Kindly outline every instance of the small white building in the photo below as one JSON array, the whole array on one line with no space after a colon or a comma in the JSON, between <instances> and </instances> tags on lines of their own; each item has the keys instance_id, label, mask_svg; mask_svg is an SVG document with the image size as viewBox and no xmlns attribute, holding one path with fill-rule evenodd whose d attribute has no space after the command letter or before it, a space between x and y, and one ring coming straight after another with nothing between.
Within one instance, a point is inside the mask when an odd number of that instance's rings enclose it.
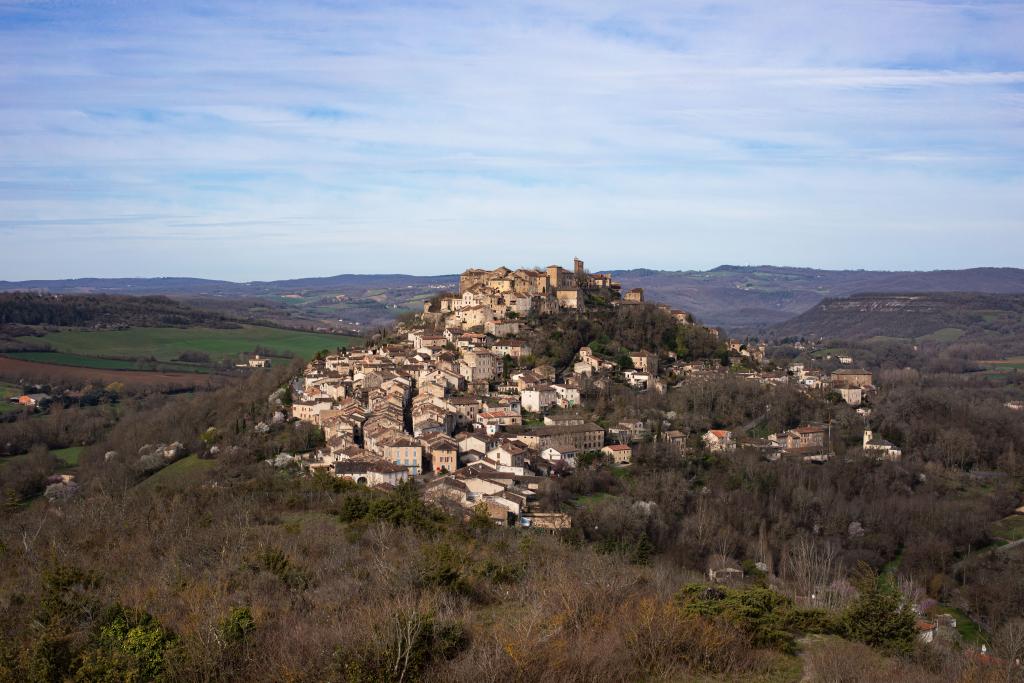
<instances>
[{"instance_id":1,"label":"small white building","mask_svg":"<svg viewBox=\"0 0 1024 683\"><path fill-rule=\"evenodd\" d=\"M866 454L873 455L888 460L899 460L902 455L902 450L890 442L879 437L875 437L872 430L865 428L863 436L863 449Z\"/></svg>"}]
</instances>

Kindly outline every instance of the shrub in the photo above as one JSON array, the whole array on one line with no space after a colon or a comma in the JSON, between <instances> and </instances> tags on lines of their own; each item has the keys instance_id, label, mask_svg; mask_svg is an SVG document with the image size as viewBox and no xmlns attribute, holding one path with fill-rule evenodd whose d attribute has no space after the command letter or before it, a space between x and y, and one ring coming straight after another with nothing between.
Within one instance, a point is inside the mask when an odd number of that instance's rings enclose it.
<instances>
[{"instance_id":1,"label":"shrub","mask_svg":"<svg viewBox=\"0 0 1024 683\"><path fill-rule=\"evenodd\" d=\"M221 622L219 630L222 642L229 646L243 642L250 633L255 630L256 624L249 607L237 607L232 609L228 616Z\"/></svg>"},{"instance_id":2,"label":"shrub","mask_svg":"<svg viewBox=\"0 0 1024 683\"><path fill-rule=\"evenodd\" d=\"M673 604L662 604L646 598L622 616L627 629L626 641L637 668L651 678L659 680L674 680L682 678L680 668L689 673L718 675L737 674L750 668L752 649L750 640L734 626L724 621L717 623L708 618L685 610Z\"/></svg>"},{"instance_id":3,"label":"shrub","mask_svg":"<svg viewBox=\"0 0 1024 683\"><path fill-rule=\"evenodd\" d=\"M798 609L790 599L766 587L733 589L692 584L685 587L676 598L684 612L709 617L721 617L750 636L755 645L773 648L789 654L796 651L795 637L802 634L828 632L832 630L831 622L824 612Z\"/></svg>"},{"instance_id":4,"label":"shrub","mask_svg":"<svg viewBox=\"0 0 1024 683\"><path fill-rule=\"evenodd\" d=\"M462 567L467 564L467 555L448 542L443 542L426 546L418 563L417 577L420 584L426 586L433 586L461 593L469 592L469 583L467 578L462 572Z\"/></svg>"},{"instance_id":5,"label":"shrub","mask_svg":"<svg viewBox=\"0 0 1024 683\"><path fill-rule=\"evenodd\" d=\"M430 663L452 659L467 647L469 640L462 623L437 621L432 613L412 612L397 612L376 628L372 644L360 650L335 652L336 667L339 678L350 683L377 683L418 680L423 669Z\"/></svg>"},{"instance_id":6,"label":"shrub","mask_svg":"<svg viewBox=\"0 0 1024 683\"><path fill-rule=\"evenodd\" d=\"M369 514L370 506L366 496L358 491L350 493L343 498L340 505L340 509L338 513L339 519L343 522L353 522L363 519Z\"/></svg>"},{"instance_id":7,"label":"shrub","mask_svg":"<svg viewBox=\"0 0 1024 683\"><path fill-rule=\"evenodd\" d=\"M164 628L148 613L127 609L119 605L113 605L105 614L90 647L81 655L76 673L76 680L117 682L122 681L163 681L167 651L177 642L174 634Z\"/></svg>"},{"instance_id":8,"label":"shrub","mask_svg":"<svg viewBox=\"0 0 1024 683\"><path fill-rule=\"evenodd\" d=\"M436 509L426 503L420 498L414 485L407 481L401 483L394 491L383 496L374 498L369 505L368 516L371 520L388 522L397 526L408 526L421 531L430 531L438 529L445 520L444 516Z\"/></svg>"},{"instance_id":9,"label":"shrub","mask_svg":"<svg viewBox=\"0 0 1024 683\"><path fill-rule=\"evenodd\" d=\"M272 574L282 581L289 589L300 591L305 590L311 583L311 578L308 573L293 564L285 553L278 549L268 549L261 553L255 563L250 563L250 569L257 571L263 570Z\"/></svg>"}]
</instances>

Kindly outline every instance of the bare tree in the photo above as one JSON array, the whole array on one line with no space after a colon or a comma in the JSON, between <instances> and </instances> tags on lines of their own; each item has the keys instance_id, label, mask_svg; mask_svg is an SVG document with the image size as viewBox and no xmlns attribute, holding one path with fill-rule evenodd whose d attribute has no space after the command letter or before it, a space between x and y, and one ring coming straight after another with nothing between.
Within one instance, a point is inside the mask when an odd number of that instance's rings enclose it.
<instances>
[{"instance_id":1,"label":"bare tree","mask_svg":"<svg viewBox=\"0 0 1024 683\"><path fill-rule=\"evenodd\" d=\"M812 606L832 609L840 606L840 593L832 589L841 576L837 549L829 542L818 543L804 534L796 539L788 545L782 559L782 578L788 582L798 598L808 601Z\"/></svg>"}]
</instances>

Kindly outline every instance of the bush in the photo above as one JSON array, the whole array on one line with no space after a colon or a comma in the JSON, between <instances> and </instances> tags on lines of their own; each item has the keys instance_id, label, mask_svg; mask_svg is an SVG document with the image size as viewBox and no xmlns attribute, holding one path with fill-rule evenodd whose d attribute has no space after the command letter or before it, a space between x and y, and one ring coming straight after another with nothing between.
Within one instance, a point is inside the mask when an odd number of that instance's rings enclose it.
<instances>
[{"instance_id":1,"label":"bush","mask_svg":"<svg viewBox=\"0 0 1024 683\"><path fill-rule=\"evenodd\" d=\"M469 582L462 572L462 567L467 564L468 556L450 543L445 542L425 546L418 564L417 578L421 585L438 587L460 593L469 592Z\"/></svg>"},{"instance_id":2,"label":"bush","mask_svg":"<svg viewBox=\"0 0 1024 683\"><path fill-rule=\"evenodd\" d=\"M107 611L90 648L82 655L76 673L76 679L86 681L108 681L112 683L123 681L164 681L164 670L167 653L176 641L174 634L165 629L148 613L128 609L116 604Z\"/></svg>"},{"instance_id":3,"label":"bush","mask_svg":"<svg viewBox=\"0 0 1024 683\"><path fill-rule=\"evenodd\" d=\"M375 630L372 644L361 650L335 652L337 674L340 679L352 683L378 683L417 680L425 667L430 663L452 659L467 646L469 640L462 623L437 621L431 613L412 612L408 613L399 612L391 616Z\"/></svg>"},{"instance_id":4,"label":"bush","mask_svg":"<svg viewBox=\"0 0 1024 683\"><path fill-rule=\"evenodd\" d=\"M228 616L220 623L220 633L222 641L229 646L243 642L250 633L255 630L256 624L249 607L237 607L232 609Z\"/></svg>"},{"instance_id":5,"label":"bush","mask_svg":"<svg viewBox=\"0 0 1024 683\"><path fill-rule=\"evenodd\" d=\"M207 364L211 362L211 358L209 354L201 351L184 351L174 360L181 362L203 364Z\"/></svg>"},{"instance_id":6,"label":"bush","mask_svg":"<svg viewBox=\"0 0 1024 683\"><path fill-rule=\"evenodd\" d=\"M749 639L735 627L727 623L718 623L670 604L660 604L652 600L642 600L633 612L622 616L627 629L626 642L634 658L635 666L647 675L644 679L668 680L687 679L691 676L681 676L682 672L716 675L736 674L747 671L751 666L752 645Z\"/></svg>"},{"instance_id":7,"label":"bush","mask_svg":"<svg viewBox=\"0 0 1024 683\"><path fill-rule=\"evenodd\" d=\"M256 571L265 570L280 579L290 590L303 591L311 585L311 576L305 571L294 565L285 553L278 549L268 549L261 553L255 562L250 564L250 569Z\"/></svg>"},{"instance_id":8,"label":"bush","mask_svg":"<svg viewBox=\"0 0 1024 683\"><path fill-rule=\"evenodd\" d=\"M769 647L791 654L796 650L796 637L803 634L829 632L833 627L824 612L798 609L790 599L767 587L755 587L743 589L733 589L692 584L683 588L677 598L684 612L707 617L721 617L751 637L753 643L758 646Z\"/></svg>"}]
</instances>

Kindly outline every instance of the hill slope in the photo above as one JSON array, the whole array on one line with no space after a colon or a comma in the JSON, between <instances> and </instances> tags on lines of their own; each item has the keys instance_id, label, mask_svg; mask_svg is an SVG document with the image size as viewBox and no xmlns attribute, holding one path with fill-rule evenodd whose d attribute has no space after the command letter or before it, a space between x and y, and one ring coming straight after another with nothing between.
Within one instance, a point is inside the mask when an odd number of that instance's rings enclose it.
<instances>
[{"instance_id":1,"label":"hill slope","mask_svg":"<svg viewBox=\"0 0 1024 683\"><path fill-rule=\"evenodd\" d=\"M1024 294L1006 294L948 293L887 294L864 294L843 298L828 298L806 312L772 328L772 333L778 337L798 336L812 338L861 340L876 337L889 337L939 342L967 341L980 342L1000 342L1019 337L1024 333Z\"/></svg>"},{"instance_id":2,"label":"hill slope","mask_svg":"<svg viewBox=\"0 0 1024 683\"><path fill-rule=\"evenodd\" d=\"M704 322L729 328L737 332L750 331L783 322L811 308L827 297L841 297L868 292L906 293L949 292L1024 293L1024 270L1013 268L982 268L920 272L836 271L770 266L722 266L709 271L691 271L681 272L640 270L612 272L624 287L644 287L647 299L664 302L691 312Z\"/></svg>"},{"instance_id":3,"label":"hill slope","mask_svg":"<svg viewBox=\"0 0 1024 683\"><path fill-rule=\"evenodd\" d=\"M0 281L0 291L41 291L64 294L98 294L163 295L184 301L193 306L237 318L255 318L290 327L305 327L322 331L349 331L388 323L403 312L422 310L422 302L441 291L458 288L458 277L449 275L419 277L399 274L346 275L275 281L239 283L195 278L88 278L64 280Z\"/></svg>"}]
</instances>

